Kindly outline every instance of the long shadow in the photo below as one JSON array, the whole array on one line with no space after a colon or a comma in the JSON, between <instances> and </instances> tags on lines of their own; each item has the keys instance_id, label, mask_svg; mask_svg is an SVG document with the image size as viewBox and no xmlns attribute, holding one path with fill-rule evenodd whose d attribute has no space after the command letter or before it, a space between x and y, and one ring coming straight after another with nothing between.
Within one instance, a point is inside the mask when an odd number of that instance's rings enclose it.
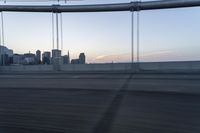
<instances>
[{"instance_id":1,"label":"long shadow","mask_svg":"<svg viewBox=\"0 0 200 133\"><path fill-rule=\"evenodd\" d=\"M115 92L115 95L110 105L105 112L103 116L97 124L97 125L92 132L93 133L109 133L111 130L112 126L117 114L123 99L124 97L126 87L127 88L130 81L132 77L132 73L126 80L122 86Z\"/></svg>"}]
</instances>

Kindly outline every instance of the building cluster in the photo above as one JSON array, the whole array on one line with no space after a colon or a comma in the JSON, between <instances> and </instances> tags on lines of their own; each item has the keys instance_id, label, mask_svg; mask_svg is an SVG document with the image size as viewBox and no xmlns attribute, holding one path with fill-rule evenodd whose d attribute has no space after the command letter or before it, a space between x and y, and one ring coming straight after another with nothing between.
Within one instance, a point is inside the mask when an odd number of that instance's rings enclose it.
<instances>
[{"instance_id":1,"label":"building cluster","mask_svg":"<svg viewBox=\"0 0 200 133\"><path fill-rule=\"evenodd\" d=\"M79 58L77 59L72 59L70 62L70 58L69 51L67 55L61 56L61 51L59 50L53 49L52 52L47 51L42 53L41 52L40 50L37 50L35 54L28 52L30 53L20 54L15 54L14 55L13 50L9 49L8 48L4 46L0 46L0 65L9 65L13 64L20 65L34 65L47 64L47 65L51 64L58 59L60 65L61 64L85 64L85 58L86 58L84 53L80 53Z\"/></svg>"},{"instance_id":2,"label":"building cluster","mask_svg":"<svg viewBox=\"0 0 200 133\"><path fill-rule=\"evenodd\" d=\"M71 60L71 64L85 64L85 54L84 53L80 53L79 58L77 59L73 59Z\"/></svg>"}]
</instances>

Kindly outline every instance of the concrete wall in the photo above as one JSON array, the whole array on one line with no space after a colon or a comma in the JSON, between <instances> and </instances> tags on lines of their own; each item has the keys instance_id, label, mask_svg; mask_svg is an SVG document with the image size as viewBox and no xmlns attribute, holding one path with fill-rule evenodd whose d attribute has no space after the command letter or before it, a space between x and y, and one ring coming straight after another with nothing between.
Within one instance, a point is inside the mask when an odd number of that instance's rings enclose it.
<instances>
[{"instance_id":1,"label":"concrete wall","mask_svg":"<svg viewBox=\"0 0 200 133\"><path fill-rule=\"evenodd\" d=\"M188 61L186 62L148 62L144 63L136 64L133 65L134 70L147 71L157 71L170 72L174 72L181 71L179 72L194 71L200 71L200 61ZM81 72L88 71L92 72L99 71L110 71L108 72L117 71L130 71L132 66L130 63L117 63L115 64L111 63L109 64L75 64L61 65L59 69L61 70L59 71L74 72ZM51 65L30 65L24 66L20 65L22 66L1 66L0 69L1 72L27 72L46 71L53 71L54 69L55 68Z\"/></svg>"},{"instance_id":2,"label":"concrete wall","mask_svg":"<svg viewBox=\"0 0 200 133\"><path fill-rule=\"evenodd\" d=\"M164 71L168 72L169 70L169 72L178 71L200 71L200 61L187 61L183 62L157 62L145 63L141 63L139 66L140 70L149 71Z\"/></svg>"},{"instance_id":3,"label":"concrete wall","mask_svg":"<svg viewBox=\"0 0 200 133\"><path fill-rule=\"evenodd\" d=\"M140 64L134 63L133 65L133 70L148 71L157 71L172 72L181 71L179 72L194 71L200 71L200 61L188 61L186 62L148 62L138 63ZM98 64L76 65L62 65L61 68L62 71L130 71L132 67L132 65L129 63L118 63L114 64L110 63L112 64Z\"/></svg>"},{"instance_id":4,"label":"concrete wall","mask_svg":"<svg viewBox=\"0 0 200 133\"><path fill-rule=\"evenodd\" d=\"M51 65L18 65L16 66L1 66L0 69L1 72L32 72L36 71L34 72L41 71L53 71L53 66Z\"/></svg>"},{"instance_id":5,"label":"concrete wall","mask_svg":"<svg viewBox=\"0 0 200 133\"><path fill-rule=\"evenodd\" d=\"M77 64L63 65L61 66L61 70L64 71L115 71L130 70L131 66L131 65L127 63L122 63L124 64Z\"/></svg>"}]
</instances>

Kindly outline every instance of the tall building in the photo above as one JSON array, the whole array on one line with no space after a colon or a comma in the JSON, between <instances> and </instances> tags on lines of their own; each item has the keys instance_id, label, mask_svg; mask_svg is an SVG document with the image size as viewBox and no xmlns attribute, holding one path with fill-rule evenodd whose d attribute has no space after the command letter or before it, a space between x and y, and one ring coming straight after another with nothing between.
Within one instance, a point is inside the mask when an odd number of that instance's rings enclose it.
<instances>
[{"instance_id":1,"label":"tall building","mask_svg":"<svg viewBox=\"0 0 200 133\"><path fill-rule=\"evenodd\" d=\"M84 53L80 53L79 58L77 59L73 59L71 60L71 64L85 64L85 58L86 58Z\"/></svg>"},{"instance_id":2,"label":"tall building","mask_svg":"<svg viewBox=\"0 0 200 133\"><path fill-rule=\"evenodd\" d=\"M31 53L25 53L24 56L24 64L27 65L32 65L36 63L35 58L36 57L35 54Z\"/></svg>"},{"instance_id":3,"label":"tall building","mask_svg":"<svg viewBox=\"0 0 200 133\"><path fill-rule=\"evenodd\" d=\"M52 58L60 58L61 56L61 50L53 49L52 52Z\"/></svg>"},{"instance_id":4,"label":"tall building","mask_svg":"<svg viewBox=\"0 0 200 133\"><path fill-rule=\"evenodd\" d=\"M8 48L4 46L0 46L0 53L1 55L6 54L10 57L14 56L13 55L13 50L12 49L8 49Z\"/></svg>"},{"instance_id":5,"label":"tall building","mask_svg":"<svg viewBox=\"0 0 200 133\"><path fill-rule=\"evenodd\" d=\"M70 63L70 58L69 49L68 51L68 55L69 65Z\"/></svg>"},{"instance_id":6,"label":"tall building","mask_svg":"<svg viewBox=\"0 0 200 133\"><path fill-rule=\"evenodd\" d=\"M84 53L80 53L79 58L79 64L85 64L85 54Z\"/></svg>"},{"instance_id":7,"label":"tall building","mask_svg":"<svg viewBox=\"0 0 200 133\"><path fill-rule=\"evenodd\" d=\"M42 60L43 64L50 64L51 56L51 52L44 52L42 55Z\"/></svg>"},{"instance_id":8,"label":"tall building","mask_svg":"<svg viewBox=\"0 0 200 133\"><path fill-rule=\"evenodd\" d=\"M69 59L68 55L64 55L63 57L62 55L63 63L64 64L69 64Z\"/></svg>"},{"instance_id":9,"label":"tall building","mask_svg":"<svg viewBox=\"0 0 200 133\"><path fill-rule=\"evenodd\" d=\"M70 59L69 52L68 50L68 55L65 55L61 58L63 58L63 64L70 64Z\"/></svg>"},{"instance_id":10,"label":"tall building","mask_svg":"<svg viewBox=\"0 0 200 133\"><path fill-rule=\"evenodd\" d=\"M41 52L42 51L38 50L36 52L36 64L41 64Z\"/></svg>"},{"instance_id":11,"label":"tall building","mask_svg":"<svg viewBox=\"0 0 200 133\"><path fill-rule=\"evenodd\" d=\"M23 64L24 60L24 56L25 55L15 54L13 56L13 64Z\"/></svg>"},{"instance_id":12,"label":"tall building","mask_svg":"<svg viewBox=\"0 0 200 133\"><path fill-rule=\"evenodd\" d=\"M13 54L13 50L12 49L8 49L8 48L4 46L0 46L0 65L8 65L12 63Z\"/></svg>"},{"instance_id":13,"label":"tall building","mask_svg":"<svg viewBox=\"0 0 200 133\"><path fill-rule=\"evenodd\" d=\"M2 54L1 57L2 61L1 59L1 65L9 65L10 64L10 60L8 56L8 54Z\"/></svg>"},{"instance_id":14,"label":"tall building","mask_svg":"<svg viewBox=\"0 0 200 133\"><path fill-rule=\"evenodd\" d=\"M79 64L79 59L72 59L71 62L71 64Z\"/></svg>"},{"instance_id":15,"label":"tall building","mask_svg":"<svg viewBox=\"0 0 200 133\"><path fill-rule=\"evenodd\" d=\"M55 49L53 49L52 52L52 64L56 65L63 64L63 59L62 61L63 58L61 56L61 50Z\"/></svg>"}]
</instances>

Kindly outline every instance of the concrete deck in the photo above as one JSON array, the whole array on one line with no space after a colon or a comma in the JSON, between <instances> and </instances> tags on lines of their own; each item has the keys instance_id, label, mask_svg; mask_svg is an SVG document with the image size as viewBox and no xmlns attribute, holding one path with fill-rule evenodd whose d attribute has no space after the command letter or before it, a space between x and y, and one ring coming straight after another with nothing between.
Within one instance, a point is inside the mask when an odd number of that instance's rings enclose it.
<instances>
[{"instance_id":1,"label":"concrete deck","mask_svg":"<svg viewBox=\"0 0 200 133\"><path fill-rule=\"evenodd\" d=\"M5 133L131 133L135 132L140 133L195 133L200 132L200 74L186 74L182 73L176 74L125 74L114 73L110 74L104 73L83 74L61 73L13 73L8 74L0 74L0 132Z\"/></svg>"}]
</instances>

